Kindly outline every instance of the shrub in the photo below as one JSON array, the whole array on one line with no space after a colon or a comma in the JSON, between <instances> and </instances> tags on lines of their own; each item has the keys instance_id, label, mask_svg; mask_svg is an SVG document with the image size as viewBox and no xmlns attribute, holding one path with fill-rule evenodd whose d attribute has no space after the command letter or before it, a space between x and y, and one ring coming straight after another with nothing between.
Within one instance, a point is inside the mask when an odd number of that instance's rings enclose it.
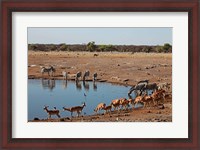
<instances>
[{"instance_id":1,"label":"shrub","mask_svg":"<svg viewBox=\"0 0 200 150\"><path fill-rule=\"evenodd\" d=\"M93 41L91 42L89 42L86 47L86 50L91 52L95 51L96 47L95 42Z\"/></svg>"},{"instance_id":2,"label":"shrub","mask_svg":"<svg viewBox=\"0 0 200 150\"><path fill-rule=\"evenodd\" d=\"M163 47L161 46L157 46L155 49L156 52L158 53L162 53L163 51Z\"/></svg>"},{"instance_id":3,"label":"shrub","mask_svg":"<svg viewBox=\"0 0 200 150\"><path fill-rule=\"evenodd\" d=\"M170 51L172 51L172 47L169 43L165 43L163 47L163 51L166 53Z\"/></svg>"},{"instance_id":4,"label":"shrub","mask_svg":"<svg viewBox=\"0 0 200 150\"><path fill-rule=\"evenodd\" d=\"M63 51L67 51L68 50L68 46L66 44L62 44L59 48L59 50Z\"/></svg>"}]
</instances>

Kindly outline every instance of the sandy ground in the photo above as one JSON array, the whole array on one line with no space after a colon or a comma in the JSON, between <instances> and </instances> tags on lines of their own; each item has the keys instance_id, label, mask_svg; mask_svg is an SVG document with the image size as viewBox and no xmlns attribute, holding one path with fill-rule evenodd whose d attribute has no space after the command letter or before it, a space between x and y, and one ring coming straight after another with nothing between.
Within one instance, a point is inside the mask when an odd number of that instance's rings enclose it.
<instances>
[{"instance_id":1,"label":"sandy ground","mask_svg":"<svg viewBox=\"0 0 200 150\"><path fill-rule=\"evenodd\" d=\"M44 119L36 120L38 119L32 120L29 121L32 122L171 122L172 120L172 109L171 100L172 99L168 98L165 103L164 108L160 106L156 107L150 106L152 107L140 108L135 109L129 108L128 110L114 111L110 112L112 113L107 113L99 112L101 113L85 116L82 115L78 117L74 115L73 117L67 117L55 119Z\"/></svg>"},{"instance_id":2,"label":"sandy ground","mask_svg":"<svg viewBox=\"0 0 200 150\"><path fill-rule=\"evenodd\" d=\"M56 72L54 76L50 77L46 74L42 77L45 78L62 79L62 71L70 72L71 78L67 78L73 80L74 78L73 76L76 72L81 71L90 70L91 76L88 80L92 80L92 74L97 72L98 76L98 81L103 81L127 85L135 85L138 81L148 79L150 83L162 83L166 82L171 84L172 80L172 54L150 53L133 53L103 52L96 53L82 52L37 52L29 51L28 56L28 78L33 79L42 78L41 70L40 66L47 66L52 65L56 68ZM49 120L51 119L39 120L42 121L145 121L153 121L157 122L164 121L172 121L172 98L168 97L167 101L165 103L165 108L163 109L156 107L137 109L131 109L127 111L116 112L112 112L112 114L99 115L95 115L80 117L69 118L55 119ZM171 87L167 94L171 95Z\"/></svg>"}]
</instances>

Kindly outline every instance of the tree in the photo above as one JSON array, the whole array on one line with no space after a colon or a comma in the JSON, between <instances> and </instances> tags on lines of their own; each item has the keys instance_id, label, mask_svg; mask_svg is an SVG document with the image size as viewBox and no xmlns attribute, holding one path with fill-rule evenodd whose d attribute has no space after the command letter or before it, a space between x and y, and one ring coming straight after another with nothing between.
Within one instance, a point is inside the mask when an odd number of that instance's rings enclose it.
<instances>
[{"instance_id":1,"label":"tree","mask_svg":"<svg viewBox=\"0 0 200 150\"><path fill-rule=\"evenodd\" d=\"M163 47L163 51L166 53L172 51L172 47L169 43L165 43Z\"/></svg>"},{"instance_id":2,"label":"tree","mask_svg":"<svg viewBox=\"0 0 200 150\"><path fill-rule=\"evenodd\" d=\"M155 51L159 53L163 52L163 46L158 46L160 45L156 46Z\"/></svg>"},{"instance_id":3,"label":"tree","mask_svg":"<svg viewBox=\"0 0 200 150\"><path fill-rule=\"evenodd\" d=\"M93 41L91 42L89 42L86 47L86 50L91 52L95 51L96 47L95 42Z\"/></svg>"},{"instance_id":4,"label":"tree","mask_svg":"<svg viewBox=\"0 0 200 150\"><path fill-rule=\"evenodd\" d=\"M98 46L98 50L104 52L105 50L105 52L109 51L113 51L117 50L116 47L112 46L114 45L108 44L110 45L100 45Z\"/></svg>"},{"instance_id":5,"label":"tree","mask_svg":"<svg viewBox=\"0 0 200 150\"><path fill-rule=\"evenodd\" d=\"M99 45L98 47L98 51L102 51L102 52L106 50L106 45Z\"/></svg>"},{"instance_id":6,"label":"tree","mask_svg":"<svg viewBox=\"0 0 200 150\"><path fill-rule=\"evenodd\" d=\"M28 50L36 50L38 48L36 44L28 44Z\"/></svg>"},{"instance_id":7,"label":"tree","mask_svg":"<svg viewBox=\"0 0 200 150\"><path fill-rule=\"evenodd\" d=\"M53 44L52 43L49 47L49 50L52 51L56 50L57 47Z\"/></svg>"},{"instance_id":8,"label":"tree","mask_svg":"<svg viewBox=\"0 0 200 150\"><path fill-rule=\"evenodd\" d=\"M108 51L112 51L111 52L116 50L116 49L113 45L109 44L107 47Z\"/></svg>"},{"instance_id":9,"label":"tree","mask_svg":"<svg viewBox=\"0 0 200 150\"><path fill-rule=\"evenodd\" d=\"M67 51L68 50L68 46L66 44L62 44L59 49L59 50L63 51Z\"/></svg>"},{"instance_id":10,"label":"tree","mask_svg":"<svg viewBox=\"0 0 200 150\"><path fill-rule=\"evenodd\" d=\"M142 50L143 52L150 53L152 51L152 47L148 46L145 46Z\"/></svg>"},{"instance_id":11,"label":"tree","mask_svg":"<svg viewBox=\"0 0 200 150\"><path fill-rule=\"evenodd\" d=\"M142 48L142 52L144 52L148 53L152 50L151 47L147 46L146 46Z\"/></svg>"}]
</instances>

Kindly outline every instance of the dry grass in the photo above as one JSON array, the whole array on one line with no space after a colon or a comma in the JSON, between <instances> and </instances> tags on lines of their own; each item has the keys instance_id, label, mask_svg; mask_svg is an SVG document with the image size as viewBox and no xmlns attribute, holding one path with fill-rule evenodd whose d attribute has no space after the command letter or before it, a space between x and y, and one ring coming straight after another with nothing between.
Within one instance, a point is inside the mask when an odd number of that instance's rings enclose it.
<instances>
[{"instance_id":1,"label":"dry grass","mask_svg":"<svg viewBox=\"0 0 200 150\"><path fill-rule=\"evenodd\" d=\"M28 51L29 55L38 55L61 56L76 57L94 57L94 54L98 54L97 58L98 57L106 57L121 58L125 57L134 58L134 57L141 58L146 58L144 57L152 58L150 57L157 58L172 58L172 54L170 53L139 53L123 52L65 52L61 51L57 52L57 51L48 52L38 51L36 52L32 51Z\"/></svg>"}]
</instances>

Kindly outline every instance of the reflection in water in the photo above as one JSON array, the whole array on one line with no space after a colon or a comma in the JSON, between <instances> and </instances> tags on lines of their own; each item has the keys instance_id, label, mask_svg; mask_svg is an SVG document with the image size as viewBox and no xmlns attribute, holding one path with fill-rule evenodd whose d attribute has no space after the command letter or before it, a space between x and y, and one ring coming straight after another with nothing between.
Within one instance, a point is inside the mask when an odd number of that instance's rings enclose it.
<instances>
[{"instance_id":1,"label":"reflection in water","mask_svg":"<svg viewBox=\"0 0 200 150\"><path fill-rule=\"evenodd\" d=\"M46 80L48 79L43 80L29 79L28 82L28 119L31 120L35 118L40 118L38 119L46 118L47 114L43 109L44 105L48 105L52 110L55 106L60 112L61 117L71 116L70 112L66 111L61 111L63 107L67 107L79 106L82 102L86 102L86 107L82 110L82 115L86 114L89 115L94 113L93 109L94 110L98 104L103 102L107 104L111 103L111 100L118 98L124 97L128 98L127 93L130 88L125 86L115 85L109 83L103 82L91 82L89 81L84 83L85 88L82 81L78 82L71 81L69 80L66 82L62 80ZM52 118L57 118L57 116L52 116ZM134 94L132 93L132 97L134 98ZM86 89L90 89L87 92ZM88 88L88 83L89 85L90 88ZM98 85L98 90L96 89Z\"/></svg>"},{"instance_id":2,"label":"reflection in water","mask_svg":"<svg viewBox=\"0 0 200 150\"><path fill-rule=\"evenodd\" d=\"M42 79L41 81L43 89L49 89L51 92L55 87L55 80L51 80L47 79L49 80Z\"/></svg>"},{"instance_id":3,"label":"reflection in water","mask_svg":"<svg viewBox=\"0 0 200 150\"><path fill-rule=\"evenodd\" d=\"M76 83L76 89L80 91L82 88L81 82L77 80Z\"/></svg>"},{"instance_id":4,"label":"reflection in water","mask_svg":"<svg viewBox=\"0 0 200 150\"><path fill-rule=\"evenodd\" d=\"M65 89L67 88L67 80L63 80L62 84L62 88Z\"/></svg>"},{"instance_id":5,"label":"reflection in water","mask_svg":"<svg viewBox=\"0 0 200 150\"><path fill-rule=\"evenodd\" d=\"M97 84L94 80L93 85L94 92L95 91L97 91Z\"/></svg>"},{"instance_id":6,"label":"reflection in water","mask_svg":"<svg viewBox=\"0 0 200 150\"><path fill-rule=\"evenodd\" d=\"M85 90L88 91L89 91L89 83L87 81L83 81L83 85Z\"/></svg>"}]
</instances>

